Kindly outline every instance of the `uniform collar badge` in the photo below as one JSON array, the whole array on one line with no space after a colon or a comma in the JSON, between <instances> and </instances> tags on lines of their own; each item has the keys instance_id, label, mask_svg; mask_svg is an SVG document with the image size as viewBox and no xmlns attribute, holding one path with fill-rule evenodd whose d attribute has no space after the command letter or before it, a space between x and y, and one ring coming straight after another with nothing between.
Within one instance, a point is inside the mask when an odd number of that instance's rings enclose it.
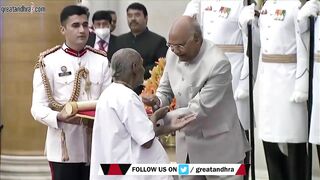
<instances>
[{"instance_id":1,"label":"uniform collar badge","mask_svg":"<svg viewBox=\"0 0 320 180\"><path fill-rule=\"evenodd\" d=\"M69 47L65 44L63 44L62 49L67 53L75 57L82 57L87 51L87 49L85 48L79 51L77 51Z\"/></svg>"}]
</instances>

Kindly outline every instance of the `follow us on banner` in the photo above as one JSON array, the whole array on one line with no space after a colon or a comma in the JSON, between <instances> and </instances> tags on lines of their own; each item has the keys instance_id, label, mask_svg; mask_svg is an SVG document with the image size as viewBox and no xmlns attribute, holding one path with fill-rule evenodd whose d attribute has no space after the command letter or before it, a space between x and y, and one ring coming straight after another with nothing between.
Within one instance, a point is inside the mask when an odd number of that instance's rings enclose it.
<instances>
[{"instance_id":1,"label":"follow us on banner","mask_svg":"<svg viewBox=\"0 0 320 180\"><path fill-rule=\"evenodd\" d=\"M246 173L245 169L246 169L245 164L100 164L100 168L97 175L104 175L108 176L109 175L219 175L238 175L242 176Z\"/></svg>"}]
</instances>

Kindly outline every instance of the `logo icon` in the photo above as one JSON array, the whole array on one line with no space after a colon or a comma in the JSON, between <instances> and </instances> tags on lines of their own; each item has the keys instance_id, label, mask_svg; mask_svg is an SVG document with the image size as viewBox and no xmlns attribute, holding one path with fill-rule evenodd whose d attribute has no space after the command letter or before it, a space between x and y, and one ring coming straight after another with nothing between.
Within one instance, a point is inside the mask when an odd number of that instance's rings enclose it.
<instances>
[{"instance_id":1,"label":"logo icon","mask_svg":"<svg viewBox=\"0 0 320 180\"><path fill-rule=\"evenodd\" d=\"M189 165L187 164L179 164L178 169L179 176L180 175L188 175L189 173Z\"/></svg>"}]
</instances>

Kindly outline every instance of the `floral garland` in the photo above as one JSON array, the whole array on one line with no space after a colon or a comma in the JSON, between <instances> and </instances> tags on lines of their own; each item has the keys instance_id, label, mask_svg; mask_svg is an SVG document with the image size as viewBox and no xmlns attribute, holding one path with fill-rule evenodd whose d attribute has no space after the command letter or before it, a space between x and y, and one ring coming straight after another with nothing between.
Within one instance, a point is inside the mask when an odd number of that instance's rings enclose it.
<instances>
[{"instance_id":1,"label":"floral garland","mask_svg":"<svg viewBox=\"0 0 320 180\"><path fill-rule=\"evenodd\" d=\"M157 89L159 85L160 80L162 76L166 62L165 58L159 58L156 64L150 72L151 76L149 79L144 82L145 87L141 94L143 96L147 96L155 94ZM169 147L174 147L175 145L175 133L169 133L171 134L161 136L160 139L160 141L164 146ZM176 99L174 98L169 106L171 111L172 110L175 109L176 103ZM146 113L149 114L149 115L153 113L152 109L153 108L149 106L145 106Z\"/></svg>"},{"instance_id":2,"label":"floral garland","mask_svg":"<svg viewBox=\"0 0 320 180\"><path fill-rule=\"evenodd\" d=\"M159 85L160 80L162 76L166 62L165 58L159 58L156 64L150 72L151 76L149 79L144 82L145 87L141 94L141 95L146 96L155 94L157 89ZM170 110L172 110L175 108L176 102L175 98L174 98L170 105ZM152 107L148 106L145 107L147 113L150 114L152 114Z\"/></svg>"}]
</instances>

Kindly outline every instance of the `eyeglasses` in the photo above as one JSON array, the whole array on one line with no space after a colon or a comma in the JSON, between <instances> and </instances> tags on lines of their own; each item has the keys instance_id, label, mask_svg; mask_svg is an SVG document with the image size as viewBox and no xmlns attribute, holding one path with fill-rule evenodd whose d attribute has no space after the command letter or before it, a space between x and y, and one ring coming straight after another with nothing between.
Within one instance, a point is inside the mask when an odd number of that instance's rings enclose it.
<instances>
[{"instance_id":1,"label":"eyeglasses","mask_svg":"<svg viewBox=\"0 0 320 180\"><path fill-rule=\"evenodd\" d=\"M166 44L169 48L174 49L184 50L185 48L185 47L189 41L193 39L193 36L191 36L185 43L181 44L174 44L168 43Z\"/></svg>"}]
</instances>

